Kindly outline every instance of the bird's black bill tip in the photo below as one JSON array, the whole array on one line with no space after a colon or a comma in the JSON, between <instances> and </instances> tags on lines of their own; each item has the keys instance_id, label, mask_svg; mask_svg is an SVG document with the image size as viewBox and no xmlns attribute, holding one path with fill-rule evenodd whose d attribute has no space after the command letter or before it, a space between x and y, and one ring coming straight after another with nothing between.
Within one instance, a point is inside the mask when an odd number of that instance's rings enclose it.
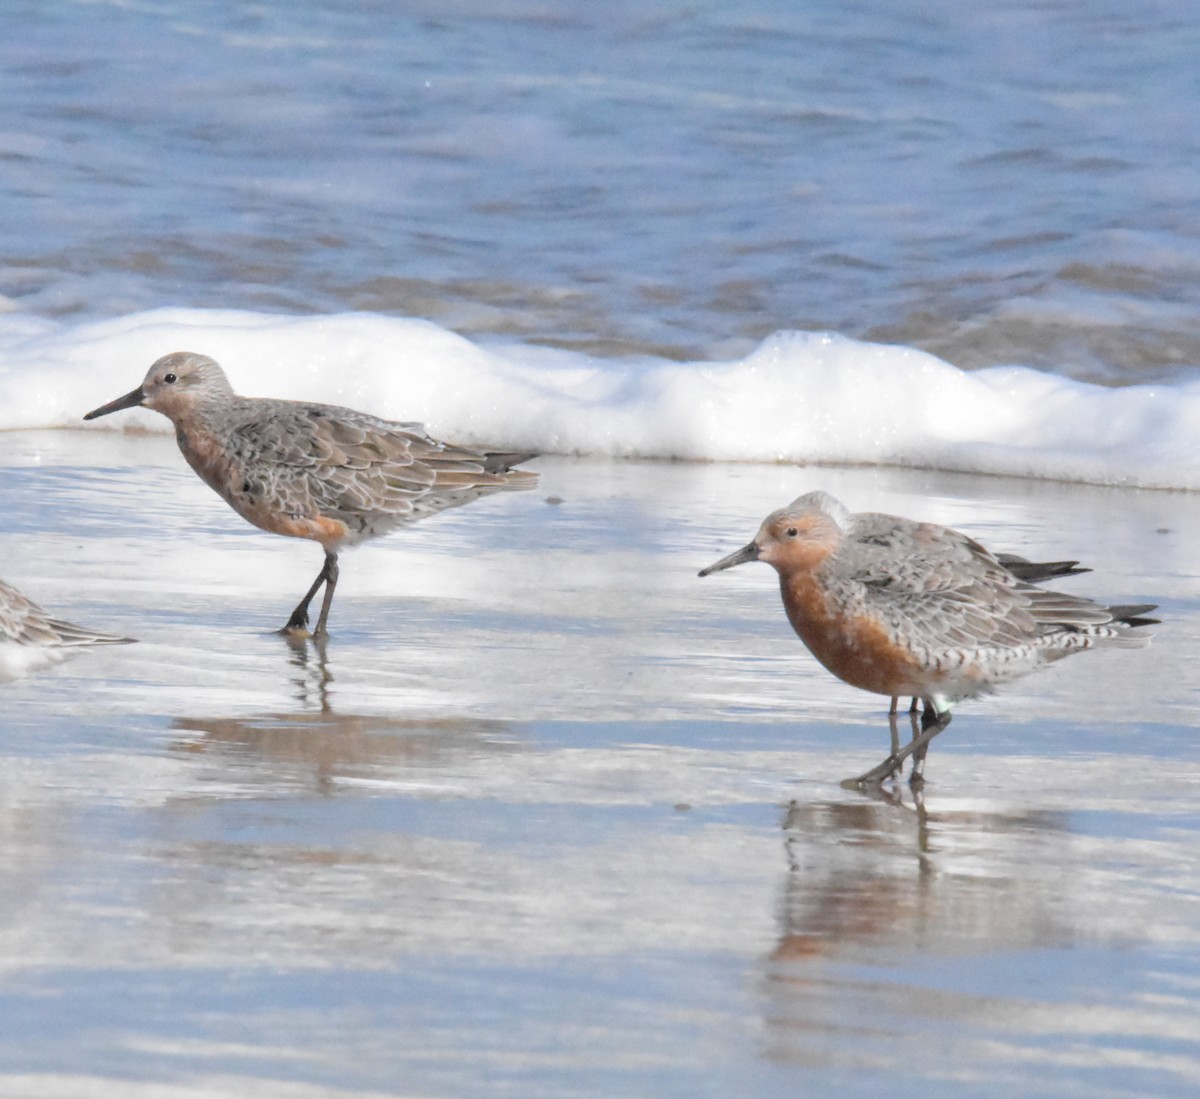
<instances>
[{"instance_id":1,"label":"bird's black bill tip","mask_svg":"<svg viewBox=\"0 0 1200 1099\"><path fill-rule=\"evenodd\" d=\"M118 411L143 404L146 395L140 385L138 388L125 395L95 409L87 413L82 417L86 422Z\"/></svg>"},{"instance_id":2,"label":"bird's black bill tip","mask_svg":"<svg viewBox=\"0 0 1200 1099\"><path fill-rule=\"evenodd\" d=\"M721 571L748 562L758 560L760 555L759 547L752 542L724 558L699 571L698 576L703 577L715 572Z\"/></svg>"}]
</instances>

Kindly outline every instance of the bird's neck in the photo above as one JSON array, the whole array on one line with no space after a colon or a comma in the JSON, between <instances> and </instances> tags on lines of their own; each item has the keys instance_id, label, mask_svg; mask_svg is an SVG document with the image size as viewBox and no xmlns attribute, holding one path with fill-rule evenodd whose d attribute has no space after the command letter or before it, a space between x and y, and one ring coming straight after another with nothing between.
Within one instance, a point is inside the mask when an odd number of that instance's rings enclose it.
<instances>
[{"instance_id":1,"label":"bird's neck","mask_svg":"<svg viewBox=\"0 0 1200 1099\"><path fill-rule=\"evenodd\" d=\"M175 422L176 439L180 450L191 467L212 488L224 496L230 464L230 455L227 443L229 432L227 421L224 425L214 417L205 416L202 410L196 414Z\"/></svg>"},{"instance_id":2,"label":"bird's neck","mask_svg":"<svg viewBox=\"0 0 1200 1099\"><path fill-rule=\"evenodd\" d=\"M781 594L788 618L795 630L803 637L814 630L822 630L831 617L826 594L811 569L794 569L780 574Z\"/></svg>"}]
</instances>

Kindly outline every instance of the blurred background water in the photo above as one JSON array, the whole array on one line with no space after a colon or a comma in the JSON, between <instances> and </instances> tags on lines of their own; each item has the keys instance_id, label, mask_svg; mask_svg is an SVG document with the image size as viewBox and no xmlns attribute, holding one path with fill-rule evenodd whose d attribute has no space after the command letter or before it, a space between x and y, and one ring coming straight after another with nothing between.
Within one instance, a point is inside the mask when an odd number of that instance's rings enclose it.
<instances>
[{"instance_id":1,"label":"blurred background water","mask_svg":"<svg viewBox=\"0 0 1200 1099\"><path fill-rule=\"evenodd\" d=\"M1200 48L1200 22L1188 0L1129 6L1116 0L999 0L980 6L941 0L585 4L574 0L376 3L65 0L53 5L17 0L0 8L0 291L14 308L44 316L98 318L169 304L309 313L361 310L427 318L472 337L500 337L612 355L634 353L691 359L739 355L779 328L813 328L928 349L964 367L1013 362L1105 382L1147 381L1200 362L1193 320L1200 302L1198 139L1194 58Z\"/></svg>"}]
</instances>

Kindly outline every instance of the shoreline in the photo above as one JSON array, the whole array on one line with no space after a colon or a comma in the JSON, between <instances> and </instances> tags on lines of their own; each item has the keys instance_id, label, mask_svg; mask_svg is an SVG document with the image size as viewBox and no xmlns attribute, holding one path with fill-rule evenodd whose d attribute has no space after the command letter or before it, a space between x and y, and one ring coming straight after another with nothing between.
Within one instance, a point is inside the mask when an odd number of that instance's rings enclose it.
<instances>
[{"instance_id":1,"label":"shoreline","mask_svg":"<svg viewBox=\"0 0 1200 1099\"><path fill-rule=\"evenodd\" d=\"M1098 1064L1115 1040L1139 1059L1120 1076L1130 1091L1185 1095L1200 1081L1200 1046L1187 1036L1200 994L1200 857L1193 668L1200 646L1200 584L1188 567L1200 528L1200 497L1123 490L1116 525L1110 490L920 472L537 459L538 489L490 497L346 553L325 656L273 634L318 565L319 547L250 529L188 470L169 437L69 433L0 436L3 576L57 614L140 642L81 655L45 673L1 686L0 863L0 1090L80 1095L112 1086L187 1096L475 1093L620 1096L738 1093L764 1097L799 1087L868 1095L903 1070L930 1096L961 1096L961 1073L1044 1094L1077 1095L1080 1055ZM770 569L697 580L696 569L747 540L767 510L818 486L853 505L947 522L1001 551L1079 558L1094 571L1062 587L1116 601L1159 601L1164 622L1149 652L1089 652L962 707L929 752L923 805L903 786L874 798L838 786L887 754L886 700L843 686L817 666L787 626ZM936 1026L940 1056L912 1061L911 1049ZM863 1059L864 1019L877 1037Z\"/></svg>"}]
</instances>

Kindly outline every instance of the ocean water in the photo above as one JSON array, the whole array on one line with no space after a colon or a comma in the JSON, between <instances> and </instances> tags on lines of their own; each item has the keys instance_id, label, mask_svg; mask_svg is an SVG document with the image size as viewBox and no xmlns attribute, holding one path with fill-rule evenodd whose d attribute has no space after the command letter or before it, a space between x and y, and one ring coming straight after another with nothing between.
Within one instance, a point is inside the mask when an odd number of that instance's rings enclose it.
<instances>
[{"instance_id":1,"label":"ocean water","mask_svg":"<svg viewBox=\"0 0 1200 1099\"><path fill-rule=\"evenodd\" d=\"M1194 489L1200 202L1192 69L1200 25L1183 0L1135 8L1113 2L740 3L719 5L453 4L116 3L8 4L0 13L0 197L8 214L0 231L1 426L72 423L76 407L33 399L34 376L60 370L55 385L103 394L129 387L153 357L180 346L221 353L244 391L337 396L349 366L388 376L362 391L380 406L461 435L479 413L479 388L517 443L573 452L687 457L886 462ZM415 317L463 338L440 342ZM112 325L142 334L118 347ZM249 335L265 325L275 354Z\"/></svg>"},{"instance_id":2,"label":"ocean water","mask_svg":"<svg viewBox=\"0 0 1200 1099\"><path fill-rule=\"evenodd\" d=\"M0 1094L73 1097L652 1096L1193 1096L1200 1087L1200 834L1196 663L1200 656L1200 339L1200 178L1195 107L1200 20L1184 0L1135 5L1106 0L637 3L94 0L13 0L0 20L0 575L64 618L136 639L0 687ZM961 709L933 747L922 797L901 784L872 796L840 786L885 755L891 731L880 701L838 683L809 658L786 624L769 569L749 567L699 581L696 570L747 541L770 509L817 487L849 505L951 524L998 550L1087 564L1069 591L1162 608L1151 649L1087 653ZM537 449L538 490L491 497L346 554L327 647L288 644L274 633L319 566L316 547L253 531L186 469L162 417L137 409L84 426L82 413L135 387L154 358L180 348L214 355L242 393L349 403L470 443Z\"/></svg>"},{"instance_id":3,"label":"ocean water","mask_svg":"<svg viewBox=\"0 0 1200 1099\"><path fill-rule=\"evenodd\" d=\"M974 7L948 1L662 4L556 2L344 4L69 0L60 4L10 3L2 11L4 205L0 289L17 308L54 317L110 317L164 304L324 314L356 310L428 318L469 336L500 335L553 346L686 360L741 355L778 329L804 328L920 347L962 366L1017 364L1120 383L1150 379L1200 361L1190 320L1200 300L1200 268L1195 257L1198 179L1191 65L1200 31L1187 0L1129 7L1114 0L1005 0Z\"/></svg>"}]
</instances>

